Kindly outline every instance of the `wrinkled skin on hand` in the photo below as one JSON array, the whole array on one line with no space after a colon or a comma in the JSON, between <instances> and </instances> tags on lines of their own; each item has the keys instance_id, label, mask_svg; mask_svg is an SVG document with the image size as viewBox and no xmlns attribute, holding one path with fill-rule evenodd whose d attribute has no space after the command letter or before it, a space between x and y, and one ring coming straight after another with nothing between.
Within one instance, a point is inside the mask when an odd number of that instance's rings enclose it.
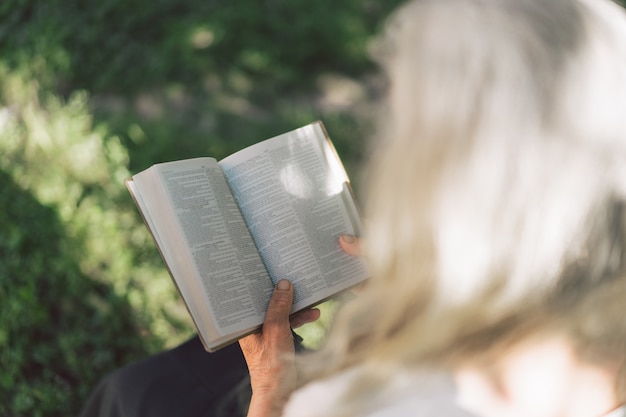
<instances>
[{"instance_id":1,"label":"wrinkled skin on hand","mask_svg":"<svg viewBox=\"0 0 626 417\"><path fill-rule=\"evenodd\" d=\"M277 285L271 298L266 315L265 321L260 332L242 338L239 342L249 369L252 391L252 398L247 417L272 417L280 415L283 406L296 386L295 352L292 329L317 320L321 314L318 309L308 309L297 313L290 317L289 312L293 302L293 286L288 280L281 280ZM354 236L340 236L339 244L346 253L353 255L360 255L359 241Z\"/></svg>"}]
</instances>

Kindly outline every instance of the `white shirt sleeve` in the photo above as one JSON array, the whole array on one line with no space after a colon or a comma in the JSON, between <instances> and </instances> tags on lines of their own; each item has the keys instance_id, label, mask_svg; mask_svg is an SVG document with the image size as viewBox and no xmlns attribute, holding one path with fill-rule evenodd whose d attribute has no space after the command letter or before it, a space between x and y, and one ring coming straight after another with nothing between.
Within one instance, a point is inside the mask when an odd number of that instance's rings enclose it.
<instances>
[{"instance_id":1,"label":"white shirt sleeve","mask_svg":"<svg viewBox=\"0 0 626 417\"><path fill-rule=\"evenodd\" d=\"M391 380L385 382L385 386L361 395L357 398L348 395L352 386L364 376L359 369L353 369L330 378L310 383L294 393L285 407L283 417L319 417L331 414L340 414L343 409L351 416L356 412L363 417L472 417L472 415L458 407L455 402L455 392L453 382L449 376L442 374L434 374L401 372L392 376ZM350 404L357 404L356 408Z\"/></svg>"},{"instance_id":2,"label":"white shirt sleeve","mask_svg":"<svg viewBox=\"0 0 626 417\"><path fill-rule=\"evenodd\" d=\"M604 417L626 417L626 405L624 405L604 415Z\"/></svg>"}]
</instances>

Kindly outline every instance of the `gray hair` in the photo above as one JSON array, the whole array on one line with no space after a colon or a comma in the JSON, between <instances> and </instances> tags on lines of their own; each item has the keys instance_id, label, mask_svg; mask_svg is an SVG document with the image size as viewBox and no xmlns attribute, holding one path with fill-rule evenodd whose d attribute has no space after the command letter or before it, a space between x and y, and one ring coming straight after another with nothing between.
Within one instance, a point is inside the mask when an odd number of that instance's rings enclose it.
<instances>
[{"instance_id":1,"label":"gray hair","mask_svg":"<svg viewBox=\"0 0 626 417\"><path fill-rule=\"evenodd\" d=\"M326 347L320 354L330 371L363 362L375 373L384 369L467 360L501 342L542 330L566 332L589 358L625 361L626 321L618 307L626 297L624 206L626 178L626 17L619 6L604 0L415 0L402 7L390 22L385 39L378 45L378 54L390 81L389 97L379 131L380 140L370 163L366 208L367 230L365 249L373 278L363 294L340 310Z\"/></svg>"}]
</instances>

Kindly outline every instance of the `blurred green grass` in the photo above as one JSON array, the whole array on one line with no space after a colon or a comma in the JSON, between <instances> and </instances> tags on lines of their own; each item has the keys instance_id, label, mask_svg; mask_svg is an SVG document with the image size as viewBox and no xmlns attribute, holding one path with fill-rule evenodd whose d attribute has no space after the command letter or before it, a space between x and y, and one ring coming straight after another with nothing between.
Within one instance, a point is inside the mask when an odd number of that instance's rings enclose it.
<instances>
[{"instance_id":1,"label":"blurred green grass","mask_svg":"<svg viewBox=\"0 0 626 417\"><path fill-rule=\"evenodd\" d=\"M370 129L370 97L379 93L379 81L366 49L387 14L400 0L293 1L281 0L225 2L188 0L103 0L86 5L78 0L5 0L0 3L0 311L0 416L75 416L89 391L103 374L125 363L177 344L194 334L191 323L156 250L124 186L124 179L153 163L201 155L223 157L243 147L318 119L323 120L353 180L365 153L364 143ZM323 320L300 331L311 346L321 342L335 305L323 305Z\"/></svg>"}]
</instances>

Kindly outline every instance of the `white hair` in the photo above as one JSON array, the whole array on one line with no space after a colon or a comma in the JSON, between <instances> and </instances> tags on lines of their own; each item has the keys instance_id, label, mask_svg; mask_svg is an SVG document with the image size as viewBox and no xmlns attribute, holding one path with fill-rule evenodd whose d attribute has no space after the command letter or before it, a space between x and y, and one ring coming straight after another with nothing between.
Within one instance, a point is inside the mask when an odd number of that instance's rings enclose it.
<instances>
[{"instance_id":1,"label":"white hair","mask_svg":"<svg viewBox=\"0 0 626 417\"><path fill-rule=\"evenodd\" d=\"M464 360L519 329L552 325L557 322L589 346L626 342L626 324L613 308L626 293L623 203L626 192L626 22L622 8L605 0L412 0L394 15L379 50L390 84L388 107L379 129L380 142L374 151L368 174L366 255L373 276L364 293L340 311L326 348L319 354L331 370L363 362L382 373L382 365L419 366L436 361ZM604 305L582 320L579 311L588 306L595 293ZM595 325L603 320L603 331Z\"/></svg>"}]
</instances>

